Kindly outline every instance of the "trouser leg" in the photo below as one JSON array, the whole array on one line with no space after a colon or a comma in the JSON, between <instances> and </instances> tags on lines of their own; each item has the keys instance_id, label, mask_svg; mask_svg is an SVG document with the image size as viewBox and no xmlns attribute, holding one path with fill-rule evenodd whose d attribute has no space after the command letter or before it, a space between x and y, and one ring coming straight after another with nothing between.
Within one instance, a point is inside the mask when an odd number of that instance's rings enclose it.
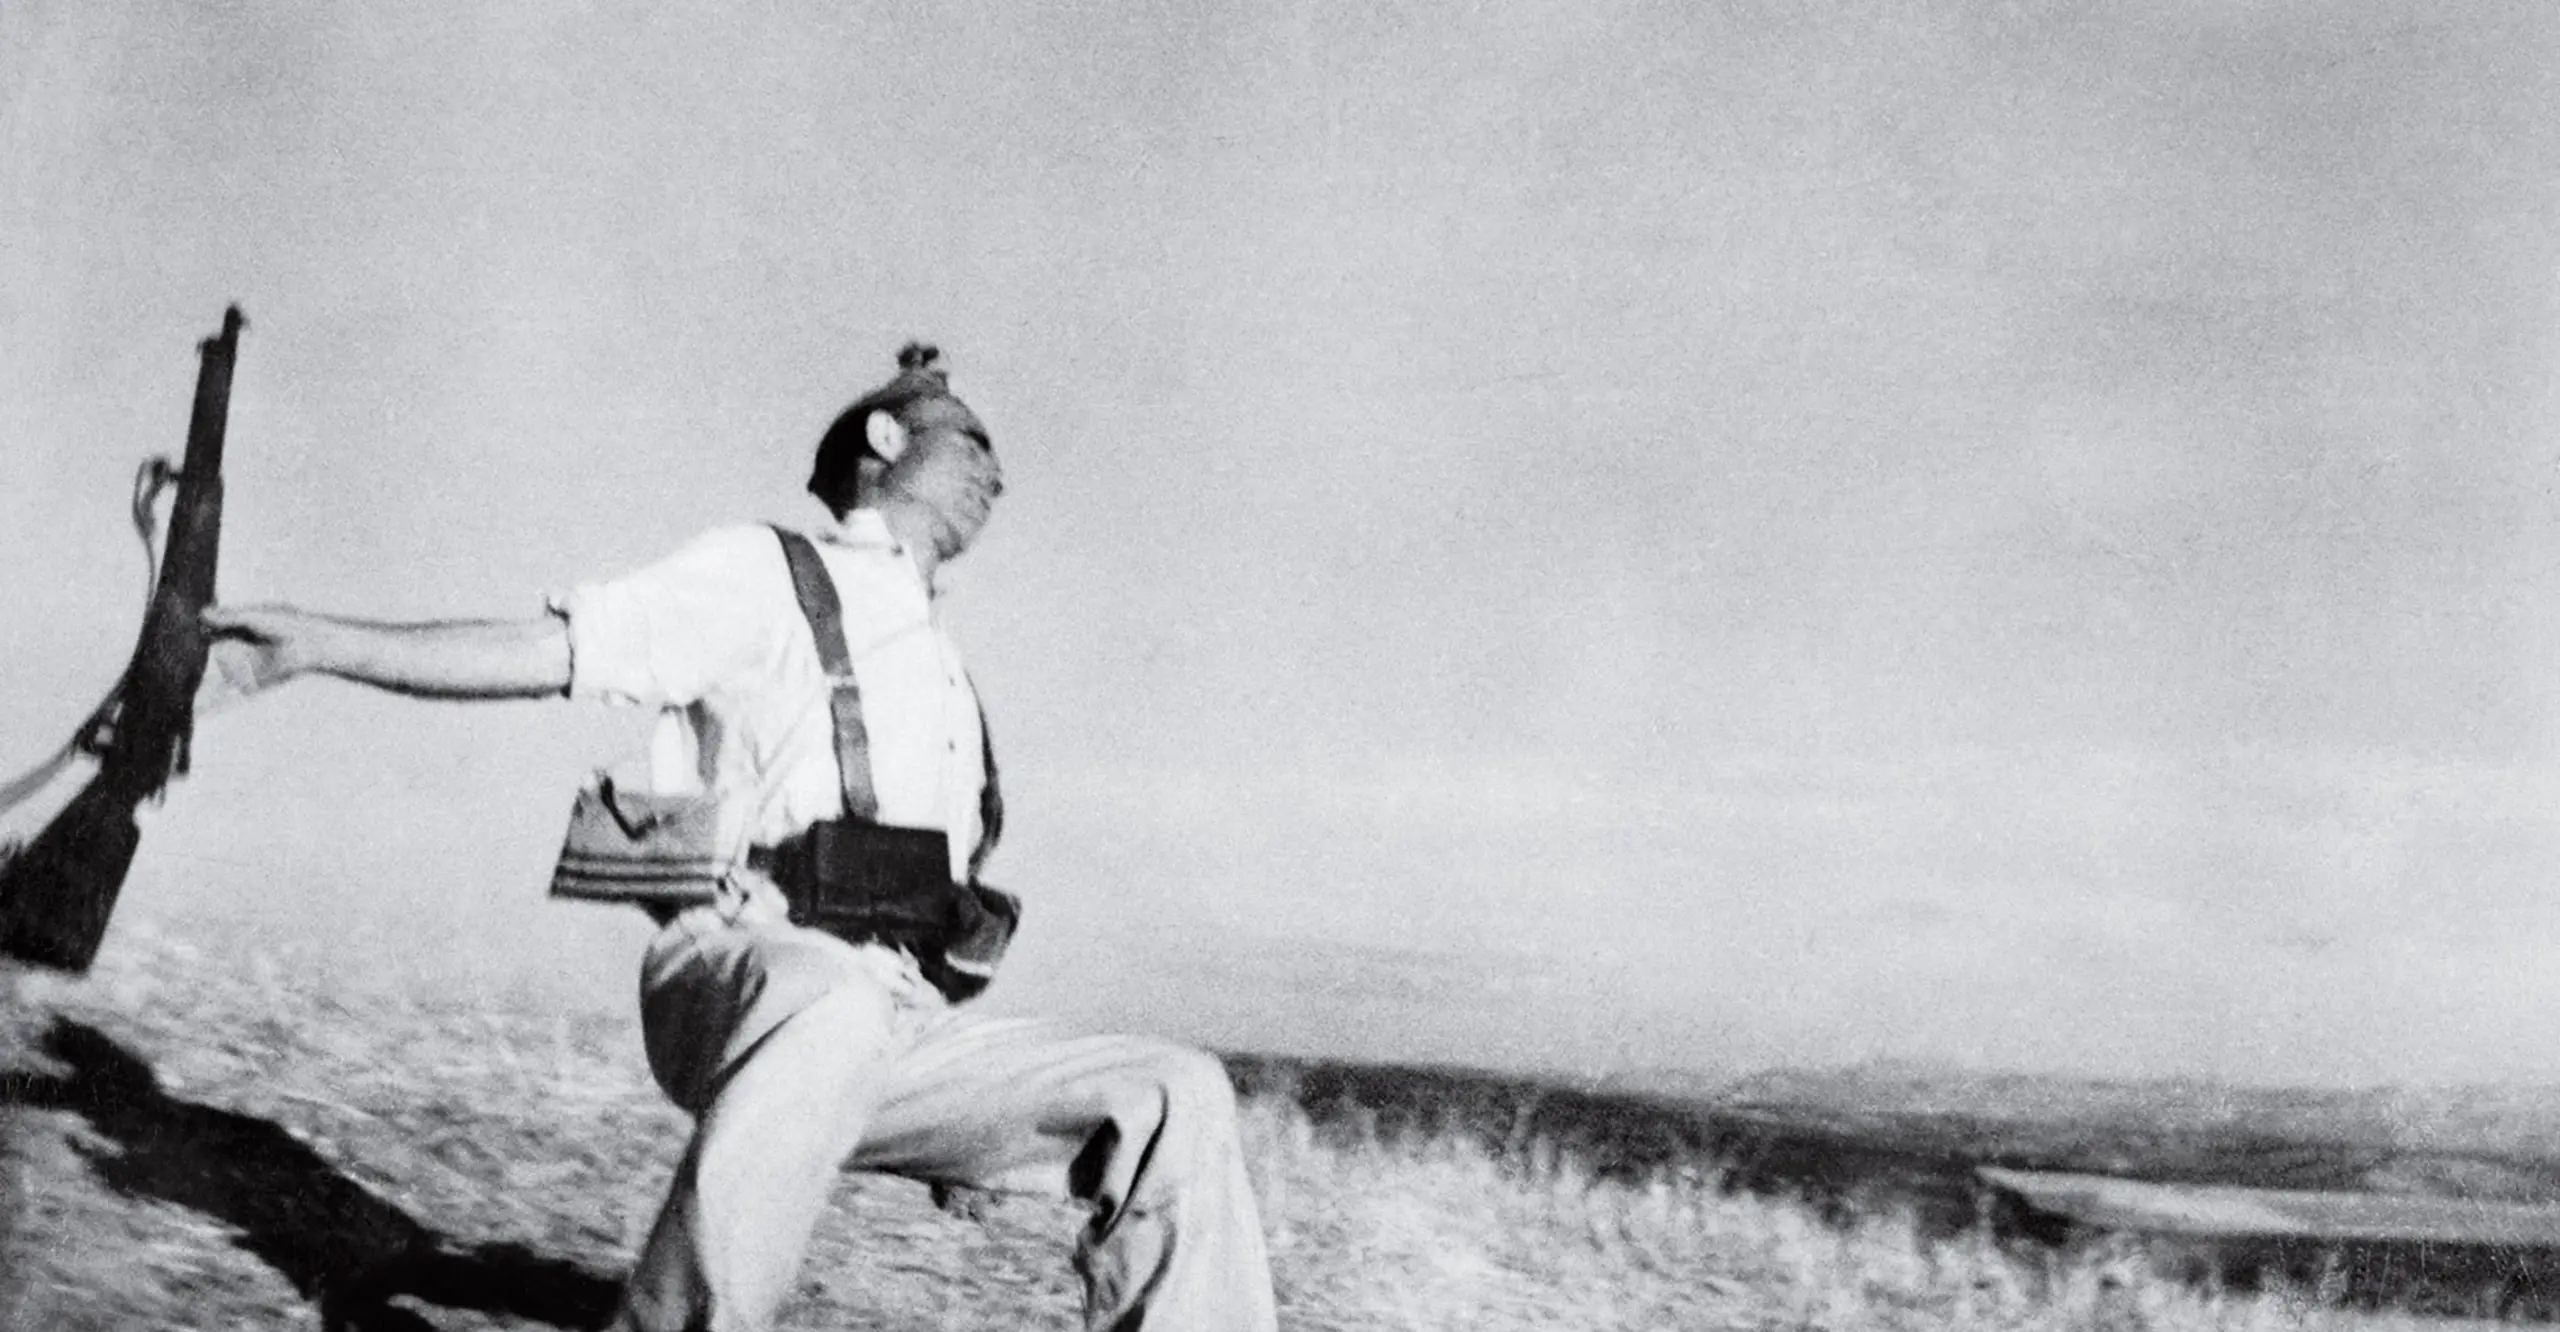
<instances>
[{"instance_id":1,"label":"trouser leg","mask_svg":"<svg viewBox=\"0 0 2560 1332\"><path fill-rule=\"evenodd\" d=\"M916 1027L912 972L881 950L856 950L806 931L757 932L740 929L690 941L691 953L644 998L653 1064L670 1093L698 1115L697 1129L626 1287L618 1326L643 1331L768 1329L787 1297L815 1222L885 1083L884 1074Z\"/></svg>"},{"instance_id":2,"label":"trouser leg","mask_svg":"<svg viewBox=\"0 0 2560 1332\"><path fill-rule=\"evenodd\" d=\"M1098 1332L1267 1332L1276 1324L1267 1253L1237 1133L1233 1088L1218 1060L1202 1052L1146 1037L1071 1034L1051 1024L950 1012L935 1017L890 1072L851 1165L999 1189L1063 1193L1091 1204L1093 1217L1078 1239L1076 1266L1086 1283L1086 1326Z\"/></svg>"},{"instance_id":3,"label":"trouser leg","mask_svg":"<svg viewBox=\"0 0 2560 1332\"><path fill-rule=\"evenodd\" d=\"M627 1287L619 1327L641 1330L767 1328L785 1298L839 1165L1083 1199L1094 1208L1075 1255L1087 1289L1086 1325L1100 1332L1269 1332L1275 1322L1267 1256L1236 1132L1234 1096L1223 1069L1211 1056L1150 1037L1076 1035L1048 1023L993 1019L940 1008L907 960L879 949L854 949L810 931L737 925L688 931L680 920L655 942L643 979L643 1021L654 1073L672 1098L699 1116L697 1132Z\"/></svg>"}]
</instances>

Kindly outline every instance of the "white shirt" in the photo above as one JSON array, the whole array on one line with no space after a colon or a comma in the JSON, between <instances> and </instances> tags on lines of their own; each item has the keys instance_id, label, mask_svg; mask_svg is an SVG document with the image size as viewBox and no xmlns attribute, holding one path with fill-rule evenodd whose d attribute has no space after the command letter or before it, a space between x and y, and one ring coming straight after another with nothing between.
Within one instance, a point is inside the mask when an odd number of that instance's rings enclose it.
<instances>
[{"instance_id":1,"label":"white shirt","mask_svg":"<svg viewBox=\"0 0 2560 1332\"><path fill-rule=\"evenodd\" d=\"M570 696L666 709L653 747L652 782L660 791L709 788L743 801L747 831L755 843L771 845L844 811L826 677L776 534L768 527L741 525L710 530L658 562L620 578L578 586L552 603L567 622L572 655ZM841 598L847 646L861 694L880 823L947 832L955 881L966 880L969 857L981 835L979 797L985 777L979 712L957 650L939 626L925 577L876 512L856 509L838 527L810 533Z\"/></svg>"}]
</instances>

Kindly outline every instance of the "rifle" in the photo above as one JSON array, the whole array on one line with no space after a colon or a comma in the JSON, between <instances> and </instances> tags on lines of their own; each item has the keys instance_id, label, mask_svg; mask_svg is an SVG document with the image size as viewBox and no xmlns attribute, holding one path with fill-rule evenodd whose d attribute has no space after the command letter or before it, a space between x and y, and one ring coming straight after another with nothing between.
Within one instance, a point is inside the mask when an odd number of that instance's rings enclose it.
<instances>
[{"instance_id":1,"label":"rifle","mask_svg":"<svg viewBox=\"0 0 2560 1332\"><path fill-rule=\"evenodd\" d=\"M94 777L32 839L0 860L0 954L75 973L86 971L100 945L140 840L135 810L143 800L159 798L170 779L189 770L196 695L206 670L210 642L197 617L213 599L222 501L221 464L241 314L235 305L225 310L220 333L203 341L183 462L173 475L176 488L167 536L135 651L120 681L56 762L85 751L100 762ZM145 463L134 505L148 545L151 499L173 476L164 457Z\"/></svg>"}]
</instances>

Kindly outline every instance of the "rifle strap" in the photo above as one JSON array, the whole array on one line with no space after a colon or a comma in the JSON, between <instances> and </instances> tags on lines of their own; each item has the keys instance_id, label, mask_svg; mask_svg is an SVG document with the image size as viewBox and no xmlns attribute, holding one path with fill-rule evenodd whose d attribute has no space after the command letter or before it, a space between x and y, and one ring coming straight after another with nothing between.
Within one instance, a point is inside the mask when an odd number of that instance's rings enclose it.
<instances>
[{"instance_id":1,"label":"rifle strap","mask_svg":"<svg viewBox=\"0 0 2560 1332\"><path fill-rule=\"evenodd\" d=\"M99 756L106 744L123 700L125 682L121 679L87 716L73 736L61 748L23 773L0 784L0 815L6 814L52 783L79 755ZM164 456L147 458L136 473L130 512L146 561L145 612L147 616L158 582L159 535L157 509L159 498L177 479L178 473Z\"/></svg>"},{"instance_id":2,"label":"rifle strap","mask_svg":"<svg viewBox=\"0 0 2560 1332\"><path fill-rule=\"evenodd\" d=\"M82 748L79 739L75 739L32 768L0 786L0 814L5 814L49 785L80 753Z\"/></svg>"},{"instance_id":3,"label":"rifle strap","mask_svg":"<svg viewBox=\"0 0 2560 1332\"><path fill-rule=\"evenodd\" d=\"M136 532L142 543L146 567L146 609L157 586L160 543L157 505L161 494L177 482L180 474L164 456L154 456L143 463L136 475L131 502L131 514Z\"/></svg>"}]
</instances>

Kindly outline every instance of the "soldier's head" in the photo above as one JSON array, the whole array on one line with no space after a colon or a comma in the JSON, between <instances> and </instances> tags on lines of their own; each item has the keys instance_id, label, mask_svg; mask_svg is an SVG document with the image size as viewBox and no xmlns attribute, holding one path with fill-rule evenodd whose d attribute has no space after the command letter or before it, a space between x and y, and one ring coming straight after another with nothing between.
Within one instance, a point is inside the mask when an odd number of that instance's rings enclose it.
<instances>
[{"instance_id":1,"label":"soldier's head","mask_svg":"<svg viewBox=\"0 0 2560 1332\"><path fill-rule=\"evenodd\" d=\"M1002 471L983 423L951 390L936 347L911 342L898 353L899 373L886 384L857 400L838 416L819 443L807 489L840 517L859 507L912 506L929 519L937 557L946 559L964 550L985 523L995 498L1003 493Z\"/></svg>"}]
</instances>

